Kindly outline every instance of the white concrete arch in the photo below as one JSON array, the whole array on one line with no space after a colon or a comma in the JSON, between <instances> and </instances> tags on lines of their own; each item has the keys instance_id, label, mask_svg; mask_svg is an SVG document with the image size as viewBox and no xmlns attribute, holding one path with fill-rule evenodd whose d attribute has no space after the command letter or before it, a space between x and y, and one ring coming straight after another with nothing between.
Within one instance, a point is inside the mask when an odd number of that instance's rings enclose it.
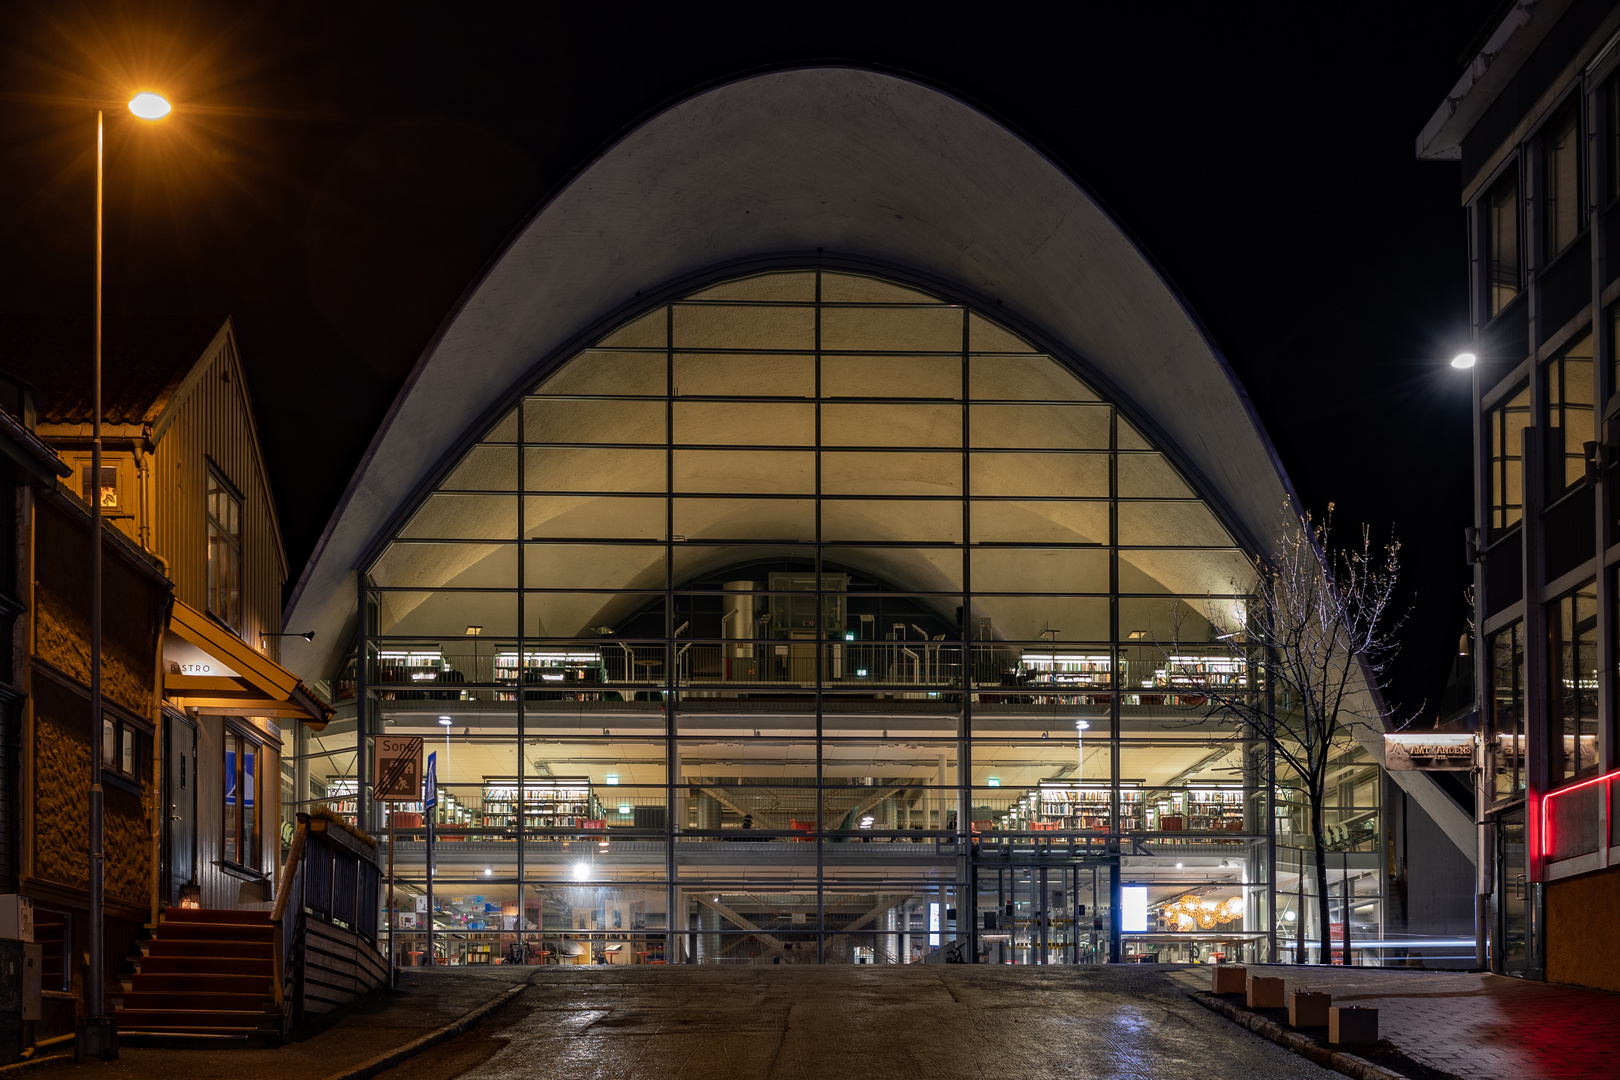
<instances>
[{"instance_id":1,"label":"white concrete arch","mask_svg":"<svg viewBox=\"0 0 1620 1080\"><path fill-rule=\"evenodd\" d=\"M1006 127L949 94L897 76L843 67L778 71L719 86L681 102L630 131L549 200L473 287L418 363L369 449L301 578L287 613L288 624L317 631L314 645L289 638L285 661L307 679L327 676L354 624L355 566L476 425L546 360L559 361L645 297L721 267L812 251L902 269L992 307L997 317L1061 355L1081 360L1103 394L1130 409L1250 539L1270 536L1288 485L1241 389L1180 298L1126 234L1071 177Z\"/></svg>"}]
</instances>

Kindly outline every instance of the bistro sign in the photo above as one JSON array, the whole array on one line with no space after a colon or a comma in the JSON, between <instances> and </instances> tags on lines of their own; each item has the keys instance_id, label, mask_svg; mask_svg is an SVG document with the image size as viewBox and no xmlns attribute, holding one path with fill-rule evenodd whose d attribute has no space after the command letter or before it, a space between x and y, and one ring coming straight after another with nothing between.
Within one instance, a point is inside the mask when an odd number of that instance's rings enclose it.
<instances>
[{"instance_id":1,"label":"bistro sign","mask_svg":"<svg viewBox=\"0 0 1620 1080\"><path fill-rule=\"evenodd\" d=\"M1468 771L1473 767L1475 738L1472 734L1402 734L1385 734L1386 750L1386 768L1390 771Z\"/></svg>"}]
</instances>

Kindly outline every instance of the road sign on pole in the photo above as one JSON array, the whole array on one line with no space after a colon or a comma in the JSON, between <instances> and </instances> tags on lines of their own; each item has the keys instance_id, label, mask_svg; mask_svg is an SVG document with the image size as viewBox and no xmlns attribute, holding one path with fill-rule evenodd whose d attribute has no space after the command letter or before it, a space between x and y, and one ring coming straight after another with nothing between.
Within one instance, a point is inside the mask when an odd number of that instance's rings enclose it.
<instances>
[{"instance_id":1,"label":"road sign on pole","mask_svg":"<svg viewBox=\"0 0 1620 1080\"><path fill-rule=\"evenodd\" d=\"M421 769L423 742L422 737L403 737L381 736L374 741L376 755L373 796L377 801L395 801L414 802L422 798L422 774Z\"/></svg>"},{"instance_id":2,"label":"road sign on pole","mask_svg":"<svg viewBox=\"0 0 1620 1080\"><path fill-rule=\"evenodd\" d=\"M436 752L428 753L426 768L426 780L424 806L425 810L431 810L436 807L437 800L436 789ZM421 740L416 740L420 744Z\"/></svg>"}]
</instances>

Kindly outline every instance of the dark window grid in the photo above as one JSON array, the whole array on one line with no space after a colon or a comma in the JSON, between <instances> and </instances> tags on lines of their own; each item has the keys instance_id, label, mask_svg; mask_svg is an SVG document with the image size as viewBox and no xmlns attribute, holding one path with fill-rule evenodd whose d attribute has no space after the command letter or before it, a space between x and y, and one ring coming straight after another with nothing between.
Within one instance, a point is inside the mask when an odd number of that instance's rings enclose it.
<instances>
[{"instance_id":1,"label":"dark window grid","mask_svg":"<svg viewBox=\"0 0 1620 1080\"><path fill-rule=\"evenodd\" d=\"M232 487L214 470L210 468L208 480L207 505L208 554L207 581L208 610L234 630L241 631L241 593L242 589L241 524L242 500Z\"/></svg>"},{"instance_id":2,"label":"dark window grid","mask_svg":"<svg viewBox=\"0 0 1620 1080\"><path fill-rule=\"evenodd\" d=\"M1490 636L1491 664L1491 709L1488 732L1491 739L1494 780L1491 790L1494 802L1514 798L1524 789L1523 755L1524 751L1524 647L1522 622L1516 622Z\"/></svg>"},{"instance_id":3,"label":"dark window grid","mask_svg":"<svg viewBox=\"0 0 1620 1080\"><path fill-rule=\"evenodd\" d=\"M1490 455L1489 476L1490 487L1491 529L1496 532L1511 527L1521 519L1523 508L1522 477L1522 432L1531 422L1529 387L1523 387L1509 399L1491 409L1488 415L1488 434ZM1518 443L1518 452L1510 452L1510 437Z\"/></svg>"},{"instance_id":4,"label":"dark window grid","mask_svg":"<svg viewBox=\"0 0 1620 1080\"><path fill-rule=\"evenodd\" d=\"M1592 775L1597 772L1598 690L1597 599L1594 581L1554 601L1549 612L1549 730L1554 785Z\"/></svg>"},{"instance_id":5,"label":"dark window grid","mask_svg":"<svg viewBox=\"0 0 1620 1080\"><path fill-rule=\"evenodd\" d=\"M1564 250L1582 233L1585 223L1584 203L1582 199L1580 102L1578 97L1547 124L1541 135L1542 185L1542 217L1546 256L1549 260Z\"/></svg>"},{"instance_id":6,"label":"dark window grid","mask_svg":"<svg viewBox=\"0 0 1620 1080\"><path fill-rule=\"evenodd\" d=\"M1485 217L1485 223L1487 312L1490 318L1501 312L1518 294L1522 286L1520 201L1517 171L1518 161L1508 164L1505 175L1489 190L1479 205Z\"/></svg>"},{"instance_id":7,"label":"dark window grid","mask_svg":"<svg viewBox=\"0 0 1620 1080\"><path fill-rule=\"evenodd\" d=\"M1589 333L1546 364L1545 370L1549 452L1561 459L1561 469L1549 469L1549 503L1561 492L1579 484L1585 477L1585 458L1584 443L1596 438L1594 426L1594 364L1592 358L1592 337Z\"/></svg>"}]
</instances>

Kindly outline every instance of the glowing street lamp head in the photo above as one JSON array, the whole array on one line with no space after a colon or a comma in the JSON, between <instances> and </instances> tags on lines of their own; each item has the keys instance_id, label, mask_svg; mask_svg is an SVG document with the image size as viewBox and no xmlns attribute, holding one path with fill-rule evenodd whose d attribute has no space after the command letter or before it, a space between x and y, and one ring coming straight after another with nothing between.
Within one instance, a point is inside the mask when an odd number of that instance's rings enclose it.
<instances>
[{"instance_id":1,"label":"glowing street lamp head","mask_svg":"<svg viewBox=\"0 0 1620 1080\"><path fill-rule=\"evenodd\" d=\"M134 96L128 103L129 110L136 116L145 120L153 121L163 118L171 112L172 107L166 99L155 93L143 92Z\"/></svg>"},{"instance_id":2,"label":"glowing street lamp head","mask_svg":"<svg viewBox=\"0 0 1620 1080\"><path fill-rule=\"evenodd\" d=\"M1470 352L1461 352L1454 357L1450 363L1453 368L1462 369L1468 369L1473 367L1476 362L1476 355Z\"/></svg>"}]
</instances>

